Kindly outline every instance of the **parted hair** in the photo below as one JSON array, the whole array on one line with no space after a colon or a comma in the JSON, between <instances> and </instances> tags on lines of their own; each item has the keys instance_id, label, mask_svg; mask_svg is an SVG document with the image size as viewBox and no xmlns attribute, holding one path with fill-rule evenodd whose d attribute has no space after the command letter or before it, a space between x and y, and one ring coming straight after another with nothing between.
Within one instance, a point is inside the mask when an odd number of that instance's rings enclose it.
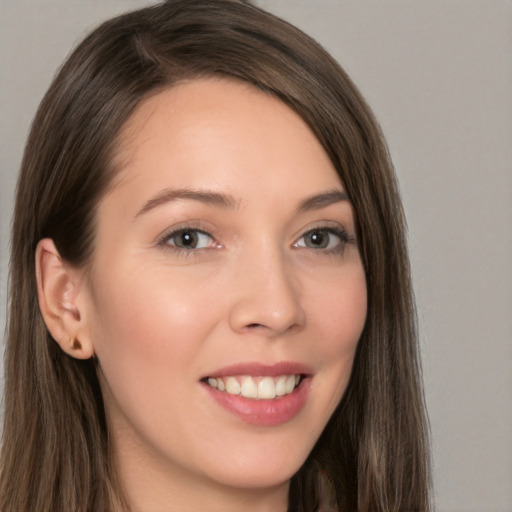
<instances>
[{"instance_id":1,"label":"parted hair","mask_svg":"<svg viewBox=\"0 0 512 512\"><path fill-rule=\"evenodd\" d=\"M0 467L0 509L4 512L88 512L129 510L115 468L109 431L96 372L98 361L74 359L63 352L49 334L38 307L34 256L37 243L44 237L52 238L64 261L85 268L94 254L96 206L116 176L115 156L120 129L143 99L182 81L218 75L243 80L280 99L305 120L332 161L354 208L360 250L367 281L368 313L346 393L308 459L290 481L289 512L315 512L327 487L339 512L425 512L431 509L428 432L422 387L415 312L406 244L406 226L394 172L381 131L365 101L344 71L318 43L288 23L242 0L170 0L108 20L92 32L72 53L54 79L39 108L27 142L17 188L12 234L9 287L9 309L5 363L5 410Z\"/></svg>"}]
</instances>

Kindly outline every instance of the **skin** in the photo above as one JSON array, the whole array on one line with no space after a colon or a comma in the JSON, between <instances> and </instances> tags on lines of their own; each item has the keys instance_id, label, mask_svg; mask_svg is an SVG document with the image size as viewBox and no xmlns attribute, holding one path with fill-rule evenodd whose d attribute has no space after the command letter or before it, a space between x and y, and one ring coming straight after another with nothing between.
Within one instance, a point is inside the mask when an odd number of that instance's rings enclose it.
<instances>
[{"instance_id":1,"label":"skin","mask_svg":"<svg viewBox=\"0 0 512 512\"><path fill-rule=\"evenodd\" d=\"M122 130L116 162L120 175L99 204L94 256L87 273L65 267L55 279L51 271L60 262L49 240L39 246L41 294L44 312L45 281L67 299L64 309L73 320L63 321L56 335L64 349L80 358L94 353L98 360L100 382L113 435L115 460L133 512L203 511L206 503L209 511L286 511L289 480L302 465L342 397L350 376L355 350L366 319L366 281L355 238L354 214L348 200L325 201L298 212L299 205L312 196L344 189L326 153L303 120L279 100L244 83L222 79L203 79L184 83L154 95L141 104ZM295 418L275 426L251 425L219 405L201 380L228 365L252 362L271 364L286 360L307 365L311 372L306 402ZM162 200L162 193L179 190L222 193L229 204L186 197ZM168 233L184 228L204 231L196 248L179 250L180 237ZM310 230L322 228L326 248L311 243ZM69 339L79 339L82 352L73 354ZM344 237L325 229L342 230Z\"/></svg>"}]
</instances>

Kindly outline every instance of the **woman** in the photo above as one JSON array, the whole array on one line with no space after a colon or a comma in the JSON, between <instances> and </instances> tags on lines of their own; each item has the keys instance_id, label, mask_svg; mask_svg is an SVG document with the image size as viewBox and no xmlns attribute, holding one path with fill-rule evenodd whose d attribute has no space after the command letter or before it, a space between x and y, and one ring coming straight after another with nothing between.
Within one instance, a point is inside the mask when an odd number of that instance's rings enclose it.
<instances>
[{"instance_id":1,"label":"woman","mask_svg":"<svg viewBox=\"0 0 512 512\"><path fill-rule=\"evenodd\" d=\"M342 70L315 42L288 24L244 2L224 0L190 2L173 0L108 21L87 37L66 62L40 105L27 145L18 188L13 229L11 288L1 480L1 509L6 511L189 510L392 511L428 510L428 453L403 215L392 168L378 126L356 89Z\"/></svg>"}]
</instances>

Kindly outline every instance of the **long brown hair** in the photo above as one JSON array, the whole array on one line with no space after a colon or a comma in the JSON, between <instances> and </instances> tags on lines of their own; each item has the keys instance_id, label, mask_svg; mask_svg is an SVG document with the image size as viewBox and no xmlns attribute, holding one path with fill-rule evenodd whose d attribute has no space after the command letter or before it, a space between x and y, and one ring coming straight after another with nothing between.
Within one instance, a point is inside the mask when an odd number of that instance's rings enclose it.
<instances>
[{"instance_id":1,"label":"long brown hair","mask_svg":"<svg viewBox=\"0 0 512 512\"><path fill-rule=\"evenodd\" d=\"M413 299L405 237L406 227L394 173L378 124L353 83L335 61L311 38L287 23L241 0L172 0L108 20L83 41L64 64L39 107L27 144L18 185L13 227L10 278L10 306L6 360L5 415L0 474L0 509L5 512L107 511L123 501L110 451L109 433L93 360L75 360L59 349L44 324L37 304L34 253L39 239L52 238L63 259L77 266L86 266L94 250L95 207L115 177L114 159L118 132L142 99L182 80L217 74L244 80L281 99L308 123L334 164L354 208L368 291L368 317L358 348L349 385L343 399L307 461L291 481L289 511L308 512L318 509L320 487L331 484L339 511L429 511L429 452Z\"/></svg>"}]
</instances>

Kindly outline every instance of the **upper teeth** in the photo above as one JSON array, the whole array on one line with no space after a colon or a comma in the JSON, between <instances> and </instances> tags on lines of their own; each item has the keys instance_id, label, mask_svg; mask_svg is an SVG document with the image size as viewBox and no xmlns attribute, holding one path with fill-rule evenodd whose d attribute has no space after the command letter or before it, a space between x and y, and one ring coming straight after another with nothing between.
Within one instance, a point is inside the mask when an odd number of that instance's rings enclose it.
<instances>
[{"instance_id":1,"label":"upper teeth","mask_svg":"<svg viewBox=\"0 0 512 512\"><path fill-rule=\"evenodd\" d=\"M241 395L247 398L260 399L272 399L292 393L300 381L300 375L284 375L276 377L228 376L228 377L207 378L207 383L214 388L235 395Z\"/></svg>"}]
</instances>

